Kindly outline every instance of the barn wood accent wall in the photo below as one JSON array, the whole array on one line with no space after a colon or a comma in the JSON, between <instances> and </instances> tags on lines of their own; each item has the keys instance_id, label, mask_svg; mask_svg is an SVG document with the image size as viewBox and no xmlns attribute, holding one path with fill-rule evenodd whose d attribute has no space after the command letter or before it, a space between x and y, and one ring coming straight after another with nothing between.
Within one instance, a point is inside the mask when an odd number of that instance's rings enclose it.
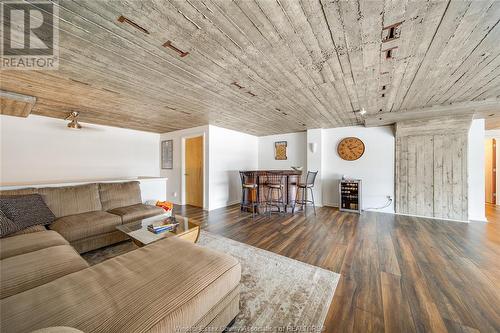
<instances>
[{"instance_id":1,"label":"barn wood accent wall","mask_svg":"<svg viewBox=\"0 0 500 333\"><path fill-rule=\"evenodd\" d=\"M468 217L468 178L467 165L468 133L473 116L466 115L448 119L439 118L427 120L396 122L396 213L467 221Z\"/></svg>"}]
</instances>

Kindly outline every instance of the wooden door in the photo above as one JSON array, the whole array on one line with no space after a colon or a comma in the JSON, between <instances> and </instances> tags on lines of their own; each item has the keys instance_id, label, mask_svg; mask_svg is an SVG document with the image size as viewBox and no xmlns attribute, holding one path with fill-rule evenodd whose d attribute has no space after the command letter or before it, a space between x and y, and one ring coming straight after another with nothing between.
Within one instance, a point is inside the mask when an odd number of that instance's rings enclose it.
<instances>
[{"instance_id":1,"label":"wooden door","mask_svg":"<svg viewBox=\"0 0 500 333\"><path fill-rule=\"evenodd\" d=\"M496 139L487 139L485 142L485 203L496 204Z\"/></svg>"},{"instance_id":2,"label":"wooden door","mask_svg":"<svg viewBox=\"0 0 500 333\"><path fill-rule=\"evenodd\" d=\"M185 194L186 204L198 207L203 207L203 172L204 168L203 161L203 136L192 138L186 139L185 144Z\"/></svg>"}]
</instances>

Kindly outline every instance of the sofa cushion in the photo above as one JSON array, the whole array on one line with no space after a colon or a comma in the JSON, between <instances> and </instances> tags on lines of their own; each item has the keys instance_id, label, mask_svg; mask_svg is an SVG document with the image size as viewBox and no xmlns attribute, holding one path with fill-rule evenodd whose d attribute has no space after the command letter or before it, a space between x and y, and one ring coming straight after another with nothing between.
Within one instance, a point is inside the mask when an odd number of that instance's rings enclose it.
<instances>
[{"instance_id":1,"label":"sofa cushion","mask_svg":"<svg viewBox=\"0 0 500 333\"><path fill-rule=\"evenodd\" d=\"M6 217L14 222L14 231L18 231L34 225L47 225L53 222L55 218L54 214L50 210L44 202L42 198L39 194L30 194L26 195L4 196L0 197L0 210L4 213ZM12 232L12 227L10 231Z\"/></svg>"},{"instance_id":2,"label":"sofa cushion","mask_svg":"<svg viewBox=\"0 0 500 333\"><path fill-rule=\"evenodd\" d=\"M42 232L29 233L0 239L0 259L3 259L27 253L53 246L64 245L70 244L61 235L54 231L46 230Z\"/></svg>"},{"instance_id":3,"label":"sofa cushion","mask_svg":"<svg viewBox=\"0 0 500 333\"><path fill-rule=\"evenodd\" d=\"M43 231L47 231L47 229L45 226L41 225L34 225L9 235L8 237L31 233Z\"/></svg>"},{"instance_id":4,"label":"sofa cushion","mask_svg":"<svg viewBox=\"0 0 500 333\"><path fill-rule=\"evenodd\" d=\"M70 245L61 245L51 247L4 259L0 262L2 268L0 274L1 279L0 296L3 299L50 282L68 274L87 268L88 264L76 252Z\"/></svg>"},{"instance_id":5,"label":"sofa cushion","mask_svg":"<svg viewBox=\"0 0 500 333\"><path fill-rule=\"evenodd\" d=\"M92 236L107 233L116 230L116 226L121 224L121 218L116 215L101 211L93 211L95 212L90 212L62 217L55 220L49 227L50 229L58 232L67 240L71 242Z\"/></svg>"},{"instance_id":6,"label":"sofa cushion","mask_svg":"<svg viewBox=\"0 0 500 333\"><path fill-rule=\"evenodd\" d=\"M127 223L132 221L154 216L159 215L165 213L164 209L156 206L141 204L136 204L129 206L116 208L108 211L110 213L115 214L121 217L123 223Z\"/></svg>"},{"instance_id":7,"label":"sofa cushion","mask_svg":"<svg viewBox=\"0 0 500 333\"><path fill-rule=\"evenodd\" d=\"M102 208L99 195L98 184L94 183L92 184L88 184L76 186L52 187L40 188L38 191L42 196L47 205L57 218L77 214L101 210Z\"/></svg>"},{"instance_id":8,"label":"sofa cushion","mask_svg":"<svg viewBox=\"0 0 500 333\"><path fill-rule=\"evenodd\" d=\"M146 332L160 324L162 328L155 331L172 332L181 327L192 327L221 300L239 285L241 274L241 267L237 260L230 256L172 237L130 252L73 274L62 277L45 285L5 299L0 302L0 309L2 317L2 330L24 332L51 326L70 326L86 332Z\"/></svg>"},{"instance_id":9,"label":"sofa cushion","mask_svg":"<svg viewBox=\"0 0 500 333\"><path fill-rule=\"evenodd\" d=\"M135 204L142 203L140 187L138 181L131 181L133 182L110 183L100 183L99 186L100 199L102 204L102 210L107 211L115 208L134 205Z\"/></svg>"}]
</instances>

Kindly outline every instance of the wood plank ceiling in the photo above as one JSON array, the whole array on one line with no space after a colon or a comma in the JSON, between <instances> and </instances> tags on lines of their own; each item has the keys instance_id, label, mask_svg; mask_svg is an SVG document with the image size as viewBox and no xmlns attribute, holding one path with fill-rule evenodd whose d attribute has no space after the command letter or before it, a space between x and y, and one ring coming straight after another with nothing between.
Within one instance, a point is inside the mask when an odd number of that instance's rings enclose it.
<instances>
[{"instance_id":1,"label":"wood plank ceiling","mask_svg":"<svg viewBox=\"0 0 500 333\"><path fill-rule=\"evenodd\" d=\"M64 119L70 111L80 111L82 121L156 132L166 132L209 123L257 135L302 131L308 128L324 128L362 124L363 119L356 111L364 108L368 115L396 112L433 105L498 98L500 93L500 1L491 0L427 1L414 0L342 1L320 0L123 0L117 1L59 0L60 66L58 71L2 71L0 86L2 90L35 96L38 100L31 113ZM119 17L124 17L147 31L140 30Z\"/></svg>"}]
</instances>

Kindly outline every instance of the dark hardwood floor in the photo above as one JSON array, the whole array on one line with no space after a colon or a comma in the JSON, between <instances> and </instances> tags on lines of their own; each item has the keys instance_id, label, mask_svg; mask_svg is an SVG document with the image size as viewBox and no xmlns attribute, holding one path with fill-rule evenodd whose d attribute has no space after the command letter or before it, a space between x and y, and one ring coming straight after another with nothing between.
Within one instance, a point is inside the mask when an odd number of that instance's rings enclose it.
<instances>
[{"instance_id":1,"label":"dark hardwood floor","mask_svg":"<svg viewBox=\"0 0 500 333\"><path fill-rule=\"evenodd\" d=\"M500 223L500 206L498 205L497 205L486 203L486 216L488 221L494 223Z\"/></svg>"},{"instance_id":2,"label":"dark hardwood floor","mask_svg":"<svg viewBox=\"0 0 500 333\"><path fill-rule=\"evenodd\" d=\"M316 217L309 210L307 217L302 213L293 215L251 218L247 213L239 214L239 205L208 212L188 206L177 207L177 213L187 216L207 230L214 233L342 274L325 323L327 332L500 332L500 223L462 223L367 212L361 215L340 212L333 208L319 208Z\"/></svg>"}]
</instances>

